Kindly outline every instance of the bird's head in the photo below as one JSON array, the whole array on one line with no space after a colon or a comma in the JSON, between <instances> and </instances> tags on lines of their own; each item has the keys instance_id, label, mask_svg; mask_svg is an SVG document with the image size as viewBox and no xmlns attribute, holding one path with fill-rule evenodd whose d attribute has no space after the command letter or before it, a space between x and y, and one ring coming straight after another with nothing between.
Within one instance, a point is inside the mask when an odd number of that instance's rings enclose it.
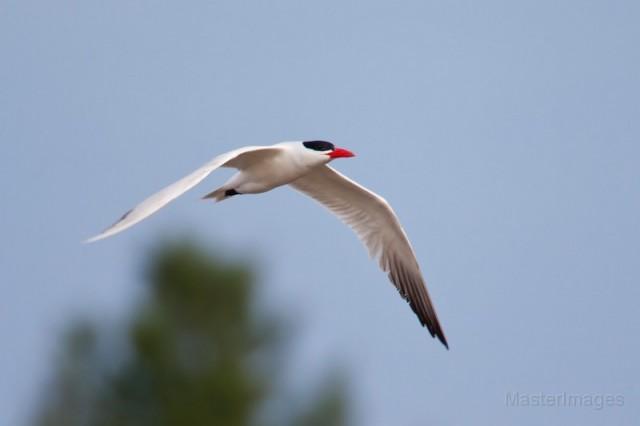
<instances>
[{"instance_id":1,"label":"bird's head","mask_svg":"<svg viewBox=\"0 0 640 426\"><path fill-rule=\"evenodd\" d=\"M356 156L351 151L341 148L335 147L333 143L325 141L316 140L312 141L305 141L301 144L308 150L324 156L326 162L339 158L347 158Z\"/></svg>"}]
</instances>

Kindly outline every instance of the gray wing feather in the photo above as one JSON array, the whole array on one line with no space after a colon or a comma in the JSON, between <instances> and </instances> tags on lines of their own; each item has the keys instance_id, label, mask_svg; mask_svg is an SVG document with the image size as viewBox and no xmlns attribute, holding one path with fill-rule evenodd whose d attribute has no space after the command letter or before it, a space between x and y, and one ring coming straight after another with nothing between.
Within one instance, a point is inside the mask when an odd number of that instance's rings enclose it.
<instances>
[{"instance_id":1,"label":"gray wing feather","mask_svg":"<svg viewBox=\"0 0 640 426\"><path fill-rule=\"evenodd\" d=\"M409 304L423 326L427 327L432 337L437 337L448 349L448 345L427 290L420 269L409 241L394 211L385 199L360 185L328 166L321 166L290 184L294 188L321 203L352 229L367 248L370 256L377 261L381 269L387 273L389 278L401 295Z\"/></svg>"}]
</instances>

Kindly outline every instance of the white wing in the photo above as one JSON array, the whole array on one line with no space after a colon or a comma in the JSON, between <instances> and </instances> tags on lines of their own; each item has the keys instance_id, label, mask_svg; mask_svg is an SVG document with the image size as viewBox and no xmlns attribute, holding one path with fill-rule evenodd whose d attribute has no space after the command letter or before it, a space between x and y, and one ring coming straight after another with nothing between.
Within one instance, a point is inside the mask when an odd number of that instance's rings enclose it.
<instances>
[{"instance_id":1,"label":"white wing","mask_svg":"<svg viewBox=\"0 0 640 426\"><path fill-rule=\"evenodd\" d=\"M233 167L242 169L254 161L258 161L266 155L283 150L280 146L247 146L222 154L214 158L187 176L157 192L124 214L118 221L101 233L85 241L89 243L111 236L126 229L148 217L173 200L199 183L218 167Z\"/></svg>"},{"instance_id":2,"label":"white wing","mask_svg":"<svg viewBox=\"0 0 640 426\"><path fill-rule=\"evenodd\" d=\"M328 166L321 166L291 183L293 187L321 203L353 229L359 238L366 246L371 257L377 260L382 270L388 273L389 278L405 300L407 300L423 326L427 327L432 337L435 336L448 348L447 342L426 288L415 254L403 229L390 205L381 197L360 185Z\"/></svg>"}]
</instances>

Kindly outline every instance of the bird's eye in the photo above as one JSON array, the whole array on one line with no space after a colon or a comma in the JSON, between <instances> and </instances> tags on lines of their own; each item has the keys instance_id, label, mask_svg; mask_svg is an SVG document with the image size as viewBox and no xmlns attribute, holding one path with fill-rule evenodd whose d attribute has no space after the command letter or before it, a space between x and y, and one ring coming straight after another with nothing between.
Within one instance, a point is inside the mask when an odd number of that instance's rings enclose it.
<instances>
[{"instance_id":1,"label":"bird's eye","mask_svg":"<svg viewBox=\"0 0 640 426\"><path fill-rule=\"evenodd\" d=\"M307 141L303 142L303 144L306 148L317 151L330 151L334 150L334 146L332 143L325 141Z\"/></svg>"}]
</instances>

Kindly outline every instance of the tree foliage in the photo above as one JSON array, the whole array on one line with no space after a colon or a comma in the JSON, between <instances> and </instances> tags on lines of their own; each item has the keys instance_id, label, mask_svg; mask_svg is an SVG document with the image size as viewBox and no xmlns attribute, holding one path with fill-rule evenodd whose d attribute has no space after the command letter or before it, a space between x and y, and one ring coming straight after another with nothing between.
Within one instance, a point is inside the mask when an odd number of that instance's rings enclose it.
<instances>
[{"instance_id":1,"label":"tree foliage","mask_svg":"<svg viewBox=\"0 0 640 426\"><path fill-rule=\"evenodd\" d=\"M75 324L67 334L64 351L35 421L38 426L133 426L216 425L233 426L256 425L342 425L346 423L346 392L339 374L332 372L328 380L303 397L288 395L282 379L287 342L287 326L282 320L260 310L256 300L254 279L249 268L244 265L220 261L197 245L182 242L160 247L150 258L146 275L147 295L115 335L90 323Z\"/></svg>"}]
</instances>

